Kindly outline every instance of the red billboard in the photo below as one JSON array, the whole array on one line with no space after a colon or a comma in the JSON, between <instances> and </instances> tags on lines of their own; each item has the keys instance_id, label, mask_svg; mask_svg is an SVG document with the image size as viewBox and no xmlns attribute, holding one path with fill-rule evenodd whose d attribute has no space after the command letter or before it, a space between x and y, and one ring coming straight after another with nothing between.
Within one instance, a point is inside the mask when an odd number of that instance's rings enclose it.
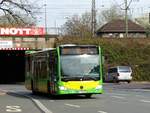
<instances>
[{"instance_id":1,"label":"red billboard","mask_svg":"<svg viewBox=\"0 0 150 113\"><path fill-rule=\"evenodd\" d=\"M45 29L42 27L33 27L29 28L0 28L0 36L34 36L39 35L37 36L41 35L45 35Z\"/></svg>"}]
</instances>

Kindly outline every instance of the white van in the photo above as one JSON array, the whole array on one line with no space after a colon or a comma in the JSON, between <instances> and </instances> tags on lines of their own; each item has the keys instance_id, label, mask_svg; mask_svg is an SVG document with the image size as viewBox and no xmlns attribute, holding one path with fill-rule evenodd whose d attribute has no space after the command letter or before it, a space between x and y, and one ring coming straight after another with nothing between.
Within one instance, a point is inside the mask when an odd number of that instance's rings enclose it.
<instances>
[{"instance_id":1,"label":"white van","mask_svg":"<svg viewBox=\"0 0 150 113\"><path fill-rule=\"evenodd\" d=\"M112 81L116 83L120 82L121 81L125 81L129 83L131 82L132 78L132 70L130 66L115 66L117 67L112 67L108 69L108 73L105 75L104 80L107 81L105 82Z\"/></svg>"}]
</instances>

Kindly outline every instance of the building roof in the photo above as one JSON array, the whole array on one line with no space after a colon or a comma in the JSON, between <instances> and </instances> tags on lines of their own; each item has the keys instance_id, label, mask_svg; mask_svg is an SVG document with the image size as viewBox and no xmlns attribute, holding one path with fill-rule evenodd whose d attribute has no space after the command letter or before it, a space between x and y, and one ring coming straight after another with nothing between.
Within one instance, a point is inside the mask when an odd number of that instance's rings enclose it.
<instances>
[{"instance_id":1,"label":"building roof","mask_svg":"<svg viewBox=\"0 0 150 113\"><path fill-rule=\"evenodd\" d=\"M125 20L117 19L118 20L113 20L105 24L99 29L98 29L97 33L99 34L100 33L125 33ZM141 26L140 25L135 23L130 20L128 20L128 32L131 33L145 33L145 29Z\"/></svg>"}]
</instances>

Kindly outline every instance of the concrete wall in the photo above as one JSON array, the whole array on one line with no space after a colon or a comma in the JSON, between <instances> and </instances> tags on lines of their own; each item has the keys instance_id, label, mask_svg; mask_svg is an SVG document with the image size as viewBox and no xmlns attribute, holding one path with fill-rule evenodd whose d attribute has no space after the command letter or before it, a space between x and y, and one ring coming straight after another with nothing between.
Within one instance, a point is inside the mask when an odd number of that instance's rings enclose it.
<instances>
[{"instance_id":1,"label":"concrete wall","mask_svg":"<svg viewBox=\"0 0 150 113\"><path fill-rule=\"evenodd\" d=\"M8 42L8 40L13 42L13 47L16 48L27 48L36 49L45 48L49 48L54 47L54 43L56 38L49 38L49 40L45 41L45 38L44 37L40 38L33 38L23 37L25 38L21 37L16 37L18 38L10 37L0 37L0 40L7 40Z\"/></svg>"},{"instance_id":2,"label":"concrete wall","mask_svg":"<svg viewBox=\"0 0 150 113\"><path fill-rule=\"evenodd\" d=\"M103 37L106 38L124 38L125 37L125 33L104 33L100 35ZM137 38L146 38L146 34L144 33L128 33L128 37Z\"/></svg>"}]
</instances>

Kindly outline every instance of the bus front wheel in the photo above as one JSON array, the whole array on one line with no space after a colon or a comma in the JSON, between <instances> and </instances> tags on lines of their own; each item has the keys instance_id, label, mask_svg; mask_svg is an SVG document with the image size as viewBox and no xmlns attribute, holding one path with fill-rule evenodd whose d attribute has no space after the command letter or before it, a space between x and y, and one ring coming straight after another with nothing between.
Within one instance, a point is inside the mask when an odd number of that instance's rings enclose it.
<instances>
[{"instance_id":1,"label":"bus front wheel","mask_svg":"<svg viewBox=\"0 0 150 113\"><path fill-rule=\"evenodd\" d=\"M91 98L92 94L86 94L85 97L87 98Z\"/></svg>"}]
</instances>

